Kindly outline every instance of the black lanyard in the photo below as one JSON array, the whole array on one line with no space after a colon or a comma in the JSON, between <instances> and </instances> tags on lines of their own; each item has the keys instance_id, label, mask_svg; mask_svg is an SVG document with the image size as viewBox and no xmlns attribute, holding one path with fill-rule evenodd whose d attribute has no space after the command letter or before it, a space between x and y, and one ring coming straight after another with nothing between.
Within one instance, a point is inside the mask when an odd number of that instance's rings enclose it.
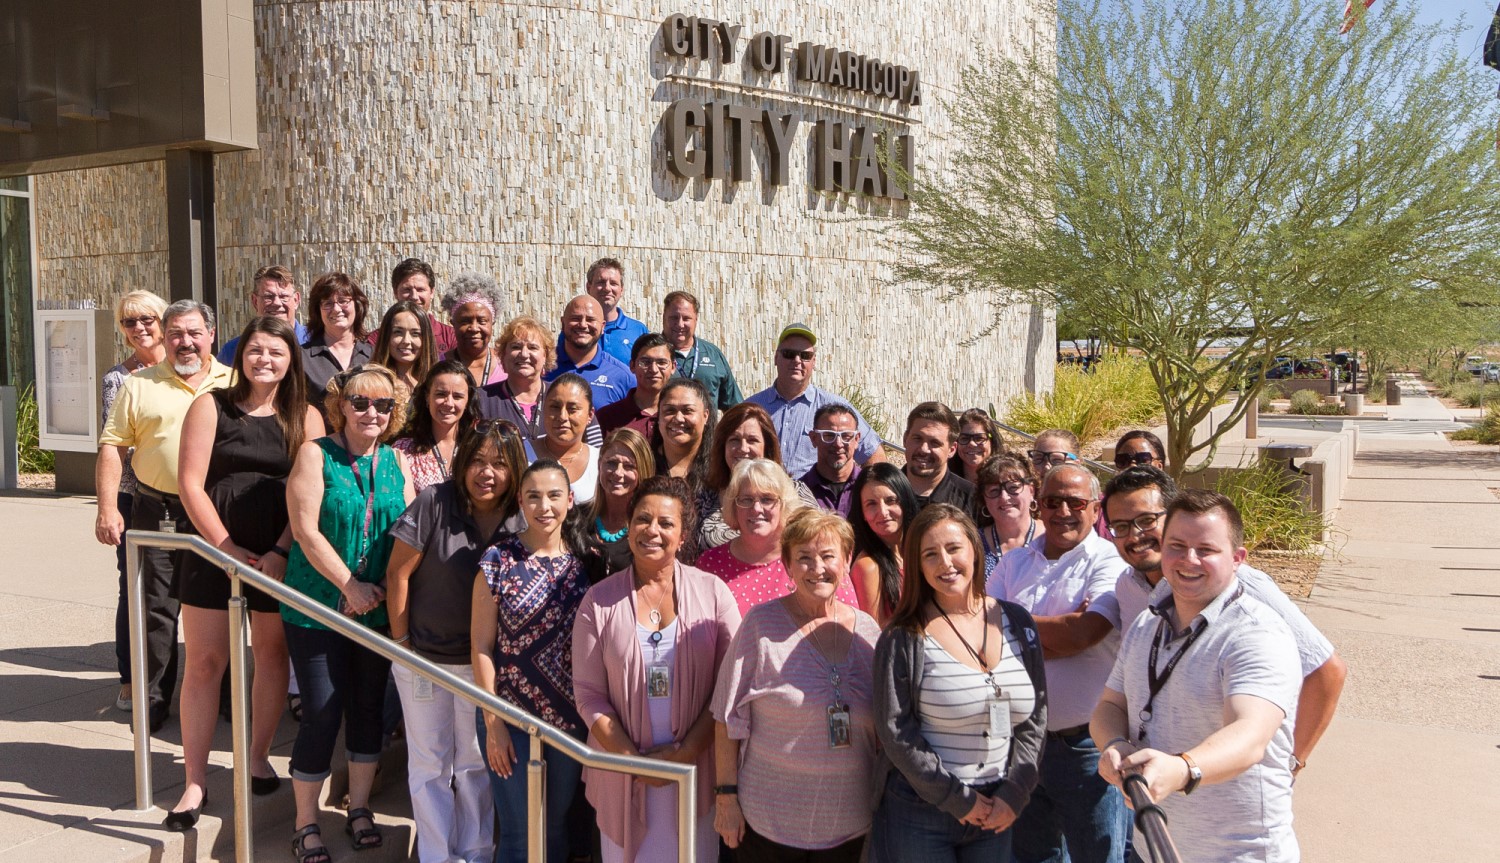
<instances>
[{"instance_id":1,"label":"black lanyard","mask_svg":"<svg viewBox=\"0 0 1500 863\"><path fill-rule=\"evenodd\" d=\"M990 669L982 654L987 650L988 628L987 614L982 616L983 626L981 644L977 653L967 640L952 622L947 614L935 600L933 604L965 649L980 667L980 672L989 675Z\"/></svg>"},{"instance_id":2,"label":"black lanyard","mask_svg":"<svg viewBox=\"0 0 1500 863\"><path fill-rule=\"evenodd\" d=\"M1155 698L1165 686L1180 661L1194 643L1208 628L1207 620L1191 628L1180 649L1158 673L1157 665L1160 646L1170 641L1170 626L1165 613L1165 602L1158 606L1152 606L1150 610L1160 618L1149 655L1148 676L1149 695L1147 703L1139 714L1140 723L1138 736L1138 742L1146 741L1146 724L1152 717ZM1225 603L1220 613L1242 595L1244 589L1241 584Z\"/></svg>"}]
</instances>

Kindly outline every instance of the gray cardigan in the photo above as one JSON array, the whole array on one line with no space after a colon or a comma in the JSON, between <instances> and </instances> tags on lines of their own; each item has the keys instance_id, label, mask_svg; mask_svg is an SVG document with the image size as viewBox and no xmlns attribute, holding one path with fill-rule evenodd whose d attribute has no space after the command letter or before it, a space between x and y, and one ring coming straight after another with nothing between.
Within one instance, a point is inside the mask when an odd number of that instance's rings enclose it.
<instances>
[{"instance_id":1,"label":"gray cardigan","mask_svg":"<svg viewBox=\"0 0 1500 863\"><path fill-rule=\"evenodd\" d=\"M959 820L969 813L978 794L948 771L923 737L918 709L924 662L923 633L892 626L883 631L875 651L874 712L885 765L884 777L891 766L899 770L922 799ZM1022 647L1021 659L1037 694L1033 713L1013 730L1006 776L994 794L1018 814L1025 808L1037 783L1046 732L1046 685L1042 649L1032 616L1023 607L1001 600L1008 632ZM883 792L884 779L876 787Z\"/></svg>"}]
</instances>

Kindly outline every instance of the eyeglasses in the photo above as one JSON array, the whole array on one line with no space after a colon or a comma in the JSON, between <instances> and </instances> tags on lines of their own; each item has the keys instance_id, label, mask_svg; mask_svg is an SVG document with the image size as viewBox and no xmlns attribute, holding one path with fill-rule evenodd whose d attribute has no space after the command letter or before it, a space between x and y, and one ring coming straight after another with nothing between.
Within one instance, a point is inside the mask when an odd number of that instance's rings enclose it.
<instances>
[{"instance_id":1,"label":"eyeglasses","mask_svg":"<svg viewBox=\"0 0 1500 863\"><path fill-rule=\"evenodd\" d=\"M319 306L324 309L329 309L337 307L352 307L355 303L354 299L350 297L334 297L323 300Z\"/></svg>"},{"instance_id":2,"label":"eyeglasses","mask_svg":"<svg viewBox=\"0 0 1500 863\"><path fill-rule=\"evenodd\" d=\"M970 445L985 442L989 440L989 434L982 432L978 433L962 433L958 435L957 442L961 445Z\"/></svg>"},{"instance_id":3,"label":"eyeglasses","mask_svg":"<svg viewBox=\"0 0 1500 863\"><path fill-rule=\"evenodd\" d=\"M1111 521L1106 525L1114 536L1122 538L1135 533L1143 533L1153 528L1164 515L1165 511L1143 513L1130 520Z\"/></svg>"},{"instance_id":4,"label":"eyeglasses","mask_svg":"<svg viewBox=\"0 0 1500 863\"><path fill-rule=\"evenodd\" d=\"M637 365L647 370L654 369L666 369L671 368L674 364L673 360L646 358L640 358L635 361Z\"/></svg>"},{"instance_id":5,"label":"eyeglasses","mask_svg":"<svg viewBox=\"0 0 1500 863\"><path fill-rule=\"evenodd\" d=\"M1049 495L1039 499L1040 508L1051 510L1061 509L1065 504L1072 512L1079 512L1089 505L1092 501L1084 498Z\"/></svg>"},{"instance_id":6,"label":"eyeglasses","mask_svg":"<svg viewBox=\"0 0 1500 863\"><path fill-rule=\"evenodd\" d=\"M1077 460L1078 456L1072 453L1061 451L1049 451L1029 450L1027 454L1031 461L1038 465L1055 466Z\"/></svg>"},{"instance_id":7,"label":"eyeglasses","mask_svg":"<svg viewBox=\"0 0 1500 863\"><path fill-rule=\"evenodd\" d=\"M806 362L812 362L815 358L815 352L811 350L806 350L782 349L778 352L781 358L788 361L793 361L800 360Z\"/></svg>"},{"instance_id":8,"label":"eyeglasses","mask_svg":"<svg viewBox=\"0 0 1500 863\"><path fill-rule=\"evenodd\" d=\"M740 509L751 510L757 507L767 510L773 510L780 506L781 498L773 496L741 496L734 498L734 504Z\"/></svg>"},{"instance_id":9,"label":"eyeglasses","mask_svg":"<svg viewBox=\"0 0 1500 863\"><path fill-rule=\"evenodd\" d=\"M811 430L810 435L814 441L827 445L838 443L848 444L858 439L858 432L846 430L841 431L831 430Z\"/></svg>"},{"instance_id":10,"label":"eyeglasses","mask_svg":"<svg viewBox=\"0 0 1500 863\"><path fill-rule=\"evenodd\" d=\"M154 325L160 319L154 315L142 315L140 316L122 318L119 323L123 328L127 330L135 328L138 324L150 327Z\"/></svg>"},{"instance_id":11,"label":"eyeglasses","mask_svg":"<svg viewBox=\"0 0 1500 863\"><path fill-rule=\"evenodd\" d=\"M1010 481L988 486L984 490L984 498L992 500L1001 499L1002 493L1013 497L1018 496L1029 484L1019 481Z\"/></svg>"},{"instance_id":12,"label":"eyeglasses","mask_svg":"<svg viewBox=\"0 0 1500 863\"><path fill-rule=\"evenodd\" d=\"M1147 451L1142 451L1131 454L1121 453L1114 455L1114 463L1117 468L1126 469L1132 466L1142 466L1150 464L1157 459L1154 453Z\"/></svg>"},{"instance_id":13,"label":"eyeglasses","mask_svg":"<svg viewBox=\"0 0 1500 863\"><path fill-rule=\"evenodd\" d=\"M390 415L394 409L396 402L394 398L372 398L365 396L356 395L346 397L346 401L351 405L356 412L362 413L373 406L379 415Z\"/></svg>"}]
</instances>

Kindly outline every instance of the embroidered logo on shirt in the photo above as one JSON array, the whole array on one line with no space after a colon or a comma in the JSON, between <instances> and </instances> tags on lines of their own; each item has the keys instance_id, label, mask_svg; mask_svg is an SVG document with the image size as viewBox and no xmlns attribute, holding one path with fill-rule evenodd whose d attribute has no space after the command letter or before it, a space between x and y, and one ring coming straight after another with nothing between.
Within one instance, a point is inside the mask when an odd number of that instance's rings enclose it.
<instances>
[{"instance_id":1,"label":"embroidered logo on shirt","mask_svg":"<svg viewBox=\"0 0 1500 863\"><path fill-rule=\"evenodd\" d=\"M598 385L602 385L607 383L608 379L607 375L602 374L591 383Z\"/></svg>"}]
</instances>

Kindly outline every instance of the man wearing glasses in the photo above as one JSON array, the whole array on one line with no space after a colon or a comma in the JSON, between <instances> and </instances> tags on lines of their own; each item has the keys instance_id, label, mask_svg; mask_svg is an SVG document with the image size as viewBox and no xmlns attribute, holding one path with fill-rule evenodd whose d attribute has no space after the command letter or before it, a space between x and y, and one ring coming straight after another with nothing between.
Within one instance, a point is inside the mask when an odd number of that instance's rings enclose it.
<instances>
[{"instance_id":1,"label":"man wearing glasses","mask_svg":"<svg viewBox=\"0 0 1500 863\"><path fill-rule=\"evenodd\" d=\"M987 581L989 595L1016 603L1032 612L1047 657L1048 730L1038 787L1013 826L1013 856L1022 863L1069 859L1076 863L1122 863L1129 820L1121 792L1098 775L1099 748L1090 736L1089 721L1114 664L1119 644L1119 618L1112 591L1124 564L1113 545L1093 531L1099 510L1100 487L1097 478L1079 463L1072 461L1050 468L1042 481L1038 504L1045 534L1003 555Z\"/></svg>"},{"instance_id":2,"label":"man wearing glasses","mask_svg":"<svg viewBox=\"0 0 1500 863\"><path fill-rule=\"evenodd\" d=\"M637 431L650 440L656 425L657 404L660 393L672 375L675 365L669 343L660 334L648 333L635 339L631 349L630 368L636 379L636 384L621 399L596 410L596 419L602 435L606 436L617 428L628 427Z\"/></svg>"},{"instance_id":3,"label":"man wearing glasses","mask_svg":"<svg viewBox=\"0 0 1500 863\"><path fill-rule=\"evenodd\" d=\"M857 414L846 404L835 402L821 406L814 415L813 428L808 434L817 453L815 465L801 477L801 481L810 489L818 505L824 510L837 513L847 518L852 507L852 486L860 471L860 466L853 460L860 437Z\"/></svg>"},{"instance_id":4,"label":"man wearing glasses","mask_svg":"<svg viewBox=\"0 0 1500 863\"><path fill-rule=\"evenodd\" d=\"M306 328L296 320L296 313L300 304L300 294L290 269L281 265L271 265L258 269L252 278L251 305L254 315L280 318L293 326L299 344L305 343L308 335ZM222 346L217 355L218 362L231 366L239 340L237 335Z\"/></svg>"},{"instance_id":5,"label":"man wearing glasses","mask_svg":"<svg viewBox=\"0 0 1500 863\"><path fill-rule=\"evenodd\" d=\"M760 405L770 414L776 429L784 467L791 476L802 476L817 462L817 453L810 436L817 410L827 404L844 402L843 398L811 384L816 362L816 335L806 324L795 323L784 327L778 339L774 358L776 377L771 386L751 396L746 400ZM884 460L879 438L858 413L854 411L859 439L855 452L855 462L864 465Z\"/></svg>"},{"instance_id":6,"label":"man wearing glasses","mask_svg":"<svg viewBox=\"0 0 1500 863\"><path fill-rule=\"evenodd\" d=\"M1162 574L1162 535L1164 517L1177 489L1168 474L1152 467L1134 467L1117 474L1105 489L1105 510L1116 548L1129 567L1119 576L1114 592L1124 632L1148 608L1170 597L1171 589ZM1272 609L1290 627L1301 665L1303 681L1297 707L1293 747L1293 776L1301 770L1334 715L1346 675L1347 665L1323 635L1267 574L1242 562L1236 569L1236 577L1248 594Z\"/></svg>"}]
</instances>

